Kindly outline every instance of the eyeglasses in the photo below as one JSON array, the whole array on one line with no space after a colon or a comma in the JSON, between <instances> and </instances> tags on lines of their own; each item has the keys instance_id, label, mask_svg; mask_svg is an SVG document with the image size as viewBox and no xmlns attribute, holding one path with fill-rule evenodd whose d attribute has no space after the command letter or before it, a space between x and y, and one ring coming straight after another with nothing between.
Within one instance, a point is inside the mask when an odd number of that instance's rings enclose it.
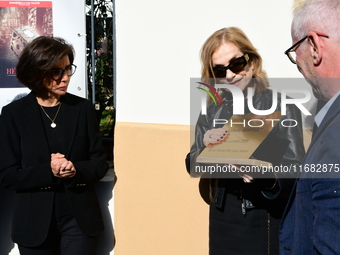
<instances>
[{"instance_id":1,"label":"eyeglasses","mask_svg":"<svg viewBox=\"0 0 340 255\"><path fill-rule=\"evenodd\" d=\"M308 38L308 36L306 36L297 42L284 52L288 57L293 64L296 64L296 52L295 52L298 47L302 42ZM321 37L329 38L329 36L323 34L317 33L316 34Z\"/></svg>"},{"instance_id":2,"label":"eyeglasses","mask_svg":"<svg viewBox=\"0 0 340 255\"><path fill-rule=\"evenodd\" d=\"M242 56L238 58L237 58L230 62L228 66L219 65L215 66L212 68L215 76L217 78L224 78L226 77L226 73L228 69L232 71L233 73L237 73L244 69L244 68L247 64L249 60L249 58L248 54L246 54Z\"/></svg>"},{"instance_id":3,"label":"eyeglasses","mask_svg":"<svg viewBox=\"0 0 340 255\"><path fill-rule=\"evenodd\" d=\"M56 81L60 80L65 72L68 76L72 76L75 73L77 66L73 64L72 64L70 65L69 65L64 69L57 68L52 70L52 71L47 73L52 76L51 77L51 78Z\"/></svg>"}]
</instances>

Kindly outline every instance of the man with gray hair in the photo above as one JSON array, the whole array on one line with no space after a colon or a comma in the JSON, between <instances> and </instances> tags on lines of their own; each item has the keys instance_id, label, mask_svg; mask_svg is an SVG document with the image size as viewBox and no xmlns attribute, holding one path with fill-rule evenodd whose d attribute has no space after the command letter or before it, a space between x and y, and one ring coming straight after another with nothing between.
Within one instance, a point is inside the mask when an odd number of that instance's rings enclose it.
<instances>
[{"instance_id":1,"label":"man with gray hair","mask_svg":"<svg viewBox=\"0 0 340 255\"><path fill-rule=\"evenodd\" d=\"M291 30L293 45L285 52L292 63L297 65L298 69L312 87L315 97L326 102L325 106L321 109L315 117L315 123L317 127L303 163L300 170L300 175L297 180L282 220L280 234L280 254L297 254L301 255L320 254L340 254L340 148L340 96L340 49L340 0L295 0L294 5L293 18Z\"/></svg>"}]
</instances>

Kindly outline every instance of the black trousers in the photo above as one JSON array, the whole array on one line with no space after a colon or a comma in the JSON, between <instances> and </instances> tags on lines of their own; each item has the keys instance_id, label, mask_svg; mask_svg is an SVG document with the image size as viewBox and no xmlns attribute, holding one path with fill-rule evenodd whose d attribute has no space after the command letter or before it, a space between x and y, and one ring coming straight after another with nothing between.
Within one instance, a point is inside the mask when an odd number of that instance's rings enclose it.
<instances>
[{"instance_id":1,"label":"black trousers","mask_svg":"<svg viewBox=\"0 0 340 255\"><path fill-rule=\"evenodd\" d=\"M223 204L221 208L217 208L213 203L210 204L209 227L209 255L262 255L266 254L275 255L279 255L279 232L280 218L275 218L268 213L270 206L260 191L252 190L246 191L244 188L243 193L246 194L250 192L254 196L253 203L257 208L247 210L246 214L242 214L242 204L243 200L234 192L233 183L244 182L241 180L228 180L224 189L229 190L225 194ZM280 208L284 209L285 203L278 201L278 204L272 204L278 211Z\"/></svg>"},{"instance_id":2,"label":"black trousers","mask_svg":"<svg viewBox=\"0 0 340 255\"><path fill-rule=\"evenodd\" d=\"M20 255L94 255L97 238L95 237L90 237L84 234L80 229L74 217L67 197L64 192L55 192L54 205L54 213L52 217L50 228L47 238L42 244L36 247L24 247L18 244Z\"/></svg>"}]
</instances>

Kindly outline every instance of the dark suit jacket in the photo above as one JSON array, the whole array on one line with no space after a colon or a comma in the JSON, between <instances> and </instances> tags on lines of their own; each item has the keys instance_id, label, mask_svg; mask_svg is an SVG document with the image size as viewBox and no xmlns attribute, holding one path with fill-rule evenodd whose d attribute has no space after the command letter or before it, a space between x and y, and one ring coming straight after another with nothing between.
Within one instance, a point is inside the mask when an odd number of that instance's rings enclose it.
<instances>
[{"instance_id":1,"label":"dark suit jacket","mask_svg":"<svg viewBox=\"0 0 340 255\"><path fill-rule=\"evenodd\" d=\"M72 161L76 169L75 177L63 180L52 175L50 164L50 151L42 121L39 106L32 91L29 95L4 107L1 114L0 133L3 142L0 161L0 183L6 188L16 190L16 199L13 217L12 238L14 242L24 246L36 246L42 243L46 238L50 224L53 207L54 187L62 182L65 187L65 191L70 201L71 207L78 224L84 233L93 237L103 231L103 226L101 213L93 186L93 182L98 182L107 172L106 154L102 146L101 138L92 105L88 100L69 94L61 97L65 127L63 132L65 156L68 160Z\"/></svg>"},{"instance_id":2,"label":"dark suit jacket","mask_svg":"<svg viewBox=\"0 0 340 255\"><path fill-rule=\"evenodd\" d=\"M340 248L339 236L340 232L340 133L340 97L338 97L329 110L321 124L314 134L311 144L302 165L302 170L299 178L296 183L282 220L280 235L280 254L340 254Z\"/></svg>"}]
</instances>

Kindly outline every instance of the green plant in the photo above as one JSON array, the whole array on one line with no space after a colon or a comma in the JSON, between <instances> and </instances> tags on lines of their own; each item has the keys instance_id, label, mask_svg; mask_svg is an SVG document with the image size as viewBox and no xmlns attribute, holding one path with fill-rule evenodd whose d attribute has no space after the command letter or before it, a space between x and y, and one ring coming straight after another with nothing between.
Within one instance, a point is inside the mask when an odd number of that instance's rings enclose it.
<instances>
[{"instance_id":1,"label":"green plant","mask_svg":"<svg viewBox=\"0 0 340 255\"><path fill-rule=\"evenodd\" d=\"M109 134L114 123L114 110L104 110L101 115L100 126L100 128L103 134Z\"/></svg>"},{"instance_id":2,"label":"green plant","mask_svg":"<svg viewBox=\"0 0 340 255\"><path fill-rule=\"evenodd\" d=\"M89 98L93 99L93 86L95 86L95 99L93 103L96 105L97 117L100 121L100 128L104 137L113 137L113 133L115 112L113 101L113 23L112 18L113 14L112 1L102 0L94 0L94 8L91 10L91 0L86 0L86 4L89 10L86 14L86 30L87 35L86 39L87 43L87 64L88 86L88 90ZM94 14L94 34L92 37L91 20L91 11ZM94 49L91 48L92 44L92 38L94 38ZM92 68L93 64L95 67L94 75Z\"/></svg>"}]
</instances>

